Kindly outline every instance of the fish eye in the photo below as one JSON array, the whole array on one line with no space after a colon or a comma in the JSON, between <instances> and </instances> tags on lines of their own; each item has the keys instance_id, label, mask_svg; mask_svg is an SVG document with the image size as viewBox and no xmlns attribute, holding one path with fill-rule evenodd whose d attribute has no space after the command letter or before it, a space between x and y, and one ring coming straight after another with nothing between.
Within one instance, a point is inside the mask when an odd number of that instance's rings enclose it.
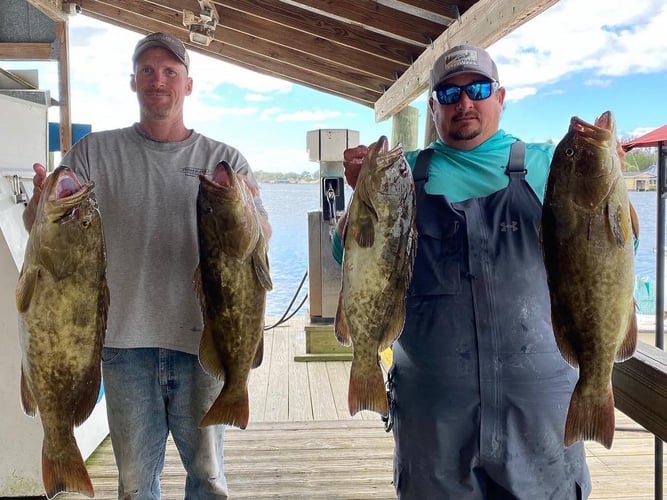
<instances>
[{"instance_id":1,"label":"fish eye","mask_svg":"<svg viewBox=\"0 0 667 500\"><path fill-rule=\"evenodd\" d=\"M88 228L90 225L91 224L89 220L85 219L82 221L82 225L84 229Z\"/></svg>"},{"instance_id":2,"label":"fish eye","mask_svg":"<svg viewBox=\"0 0 667 500\"><path fill-rule=\"evenodd\" d=\"M574 155L574 149L570 148L567 148L565 151L565 155L569 157L575 156Z\"/></svg>"}]
</instances>

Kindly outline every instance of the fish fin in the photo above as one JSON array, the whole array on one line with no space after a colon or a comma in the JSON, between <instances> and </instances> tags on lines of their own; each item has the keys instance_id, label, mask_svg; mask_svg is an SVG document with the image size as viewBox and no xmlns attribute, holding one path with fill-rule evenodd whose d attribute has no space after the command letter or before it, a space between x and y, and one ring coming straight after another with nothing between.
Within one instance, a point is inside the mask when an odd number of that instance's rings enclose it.
<instances>
[{"instance_id":1,"label":"fish fin","mask_svg":"<svg viewBox=\"0 0 667 500\"><path fill-rule=\"evenodd\" d=\"M636 315L634 311L635 303L633 298L631 317L625 337L616 354L615 361L620 362L627 360L633 355L637 347L638 335L638 328Z\"/></svg>"},{"instance_id":2,"label":"fish fin","mask_svg":"<svg viewBox=\"0 0 667 500\"><path fill-rule=\"evenodd\" d=\"M347 323L347 318L344 310L343 297L342 292L339 296L339 300L334 323L334 331L336 339L341 345L350 346L352 342Z\"/></svg>"},{"instance_id":3,"label":"fish fin","mask_svg":"<svg viewBox=\"0 0 667 500\"><path fill-rule=\"evenodd\" d=\"M78 255L74 252L51 251L49 249L42 246L40 254L40 263L43 267L43 270L49 274L55 281L60 281L71 275L77 267L77 263Z\"/></svg>"},{"instance_id":4,"label":"fish fin","mask_svg":"<svg viewBox=\"0 0 667 500\"><path fill-rule=\"evenodd\" d=\"M612 234L613 240L616 243L618 247L624 247L630 236L631 226L632 222L625 217L625 211L622 205L620 204L612 208L612 207L607 206L607 215L610 229Z\"/></svg>"},{"instance_id":5,"label":"fish fin","mask_svg":"<svg viewBox=\"0 0 667 500\"><path fill-rule=\"evenodd\" d=\"M595 440L610 450L613 441L615 426L615 416L613 392L611 382L607 385L606 396L601 400L595 400L591 402L584 398L581 380L576 384L570 403L565 426L564 443L566 447L580 440Z\"/></svg>"},{"instance_id":6,"label":"fish fin","mask_svg":"<svg viewBox=\"0 0 667 500\"><path fill-rule=\"evenodd\" d=\"M258 344L253 361L251 368L256 368L260 366L263 360L264 348L264 339L262 335Z\"/></svg>"},{"instance_id":7,"label":"fish fin","mask_svg":"<svg viewBox=\"0 0 667 500\"><path fill-rule=\"evenodd\" d=\"M59 449L51 457L43 447L42 454L42 479L46 494L49 500L61 492L77 492L92 498L94 495L94 490L83 459L77 447L73 434L68 440L67 445L64 449Z\"/></svg>"},{"instance_id":8,"label":"fish fin","mask_svg":"<svg viewBox=\"0 0 667 500\"><path fill-rule=\"evenodd\" d=\"M227 393L224 386L222 391L211 407L201 420L199 427L205 427L211 425L216 425L223 424L232 425L244 429L246 428L249 420L249 396L246 388L240 398L233 400L228 400Z\"/></svg>"},{"instance_id":9,"label":"fish fin","mask_svg":"<svg viewBox=\"0 0 667 500\"><path fill-rule=\"evenodd\" d=\"M382 351L387 348L390 347L394 340L398 338L402 332L405 320L405 302L402 300L400 304L395 304L387 314L392 316L386 322L387 327L385 329L379 344L379 351Z\"/></svg>"},{"instance_id":10,"label":"fish fin","mask_svg":"<svg viewBox=\"0 0 667 500\"><path fill-rule=\"evenodd\" d=\"M21 390L21 400L23 409L27 416L35 417L37 410L37 405L33 394L27 381L23 368L21 368L20 386Z\"/></svg>"},{"instance_id":11,"label":"fish fin","mask_svg":"<svg viewBox=\"0 0 667 500\"><path fill-rule=\"evenodd\" d=\"M30 270L22 271L17 284L16 295L16 302L17 310L21 313L25 312L29 307L35 288L37 282L39 278L39 271L35 268Z\"/></svg>"},{"instance_id":12,"label":"fish fin","mask_svg":"<svg viewBox=\"0 0 667 500\"><path fill-rule=\"evenodd\" d=\"M373 246L375 237L375 219L372 212L369 210L362 210L358 215L353 231L354 238L358 245L363 248L368 248Z\"/></svg>"},{"instance_id":13,"label":"fish fin","mask_svg":"<svg viewBox=\"0 0 667 500\"><path fill-rule=\"evenodd\" d=\"M98 325L98 346L100 354L104 343L107 327L108 311L110 303L110 294L107 280L105 276L101 284L101 290L98 301L98 317L101 321Z\"/></svg>"},{"instance_id":14,"label":"fish fin","mask_svg":"<svg viewBox=\"0 0 667 500\"><path fill-rule=\"evenodd\" d=\"M408 260L407 264L408 268L405 274L405 280L404 287L406 292L412 280L414 267L414 263L417 251L418 237L418 233L416 228L416 224L413 221L411 230L408 237L406 250L408 254Z\"/></svg>"},{"instance_id":15,"label":"fish fin","mask_svg":"<svg viewBox=\"0 0 667 500\"><path fill-rule=\"evenodd\" d=\"M92 412L97 402L99 396L101 381L101 376L100 363L99 361L89 368L84 380L86 382L79 387L80 391L72 414L75 426L78 426L85 422Z\"/></svg>"},{"instance_id":16,"label":"fish fin","mask_svg":"<svg viewBox=\"0 0 667 500\"><path fill-rule=\"evenodd\" d=\"M359 358L355 356L352 361L348 392L348 404L350 415L353 416L358 412L362 410L368 410L373 411L385 416L388 414L388 405L384 381L378 358L377 367L372 373L366 373L366 371L361 369L361 362Z\"/></svg>"},{"instance_id":17,"label":"fish fin","mask_svg":"<svg viewBox=\"0 0 667 500\"><path fill-rule=\"evenodd\" d=\"M564 360L573 367L576 368L579 366L577 353L569 339L568 333L562 328L558 327L556 323L552 321L554 336L557 346Z\"/></svg>"},{"instance_id":18,"label":"fish fin","mask_svg":"<svg viewBox=\"0 0 667 500\"><path fill-rule=\"evenodd\" d=\"M224 380L225 376L224 366L211 329L205 325L203 330L199 348L199 359L200 363L207 373L219 380Z\"/></svg>"},{"instance_id":19,"label":"fish fin","mask_svg":"<svg viewBox=\"0 0 667 500\"><path fill-rule=\"evenodd\" d=\"M375 224L378 219L377 213L371 202L371 198L367 186L367 182L358 181L348 213L348 218L346 222L345 239L352 237L360 247L365 248L373 246L375 235Z\"/></svg>"},{"instance_id":20,"label":"fish fin","mask_svg":"<svg viewBox=\"0 0 667 500\"><path fill-rule=\"evenodd\" d=\"M632 228L635 239L639 239L639 217L632 203L630 202L629 204L631 223Z\"/></svg>"},{"instance_id":21,"label":"fish fin","mask_svg":"<svg viewBox=\"0 0 667 500\"><path fill-rule=\"evenodd\" d=\"M193 277L193 289L200 302L202 311L206 310L205 301L205 295L203 292L203 288L201 274L201 268L199 263L195 270Z\"/></svg>"},{"instance_id":22,"label":"fish fin","mask_svg":"<svg viewBox=\"0 0 667 500\"><path fill-rule=\"evenodd\" d=\"M254 270L263 288L267 291L271 291L273 288L272 280L270 274L270 270L267 247L263 234L260 233L259 240L252 257Z\"/></svg>"}]
</instances>

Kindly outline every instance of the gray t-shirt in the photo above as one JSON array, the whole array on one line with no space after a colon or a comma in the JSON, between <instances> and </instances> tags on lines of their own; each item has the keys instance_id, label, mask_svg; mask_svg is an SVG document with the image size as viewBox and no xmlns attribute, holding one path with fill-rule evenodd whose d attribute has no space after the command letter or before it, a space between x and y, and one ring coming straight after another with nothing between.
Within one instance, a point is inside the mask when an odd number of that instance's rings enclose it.
<instances>
[{"instance_id":1,"label":"gray t-shirt","mask_svg":"<svg viewBox=\"0 0 667 500\"><path fill-rule=\"evenodd\" d=\"M225 160L237 171L248 175L253 183L257 184L246 159L234 148L194 132L186 140L179 142L156 142L144 136L136 124L132 127L89 134L83 138L66 154L61 163L72 168L81 179L94 181L105 234L107 250L107 276L110 293L110 305L105 346L119 348L159 347L197 354L202 328L201 310L193 288L193 276L198 263L196 216L196 201L200 173L211 173L220 160Z\"/></svg>"}]
</instances>

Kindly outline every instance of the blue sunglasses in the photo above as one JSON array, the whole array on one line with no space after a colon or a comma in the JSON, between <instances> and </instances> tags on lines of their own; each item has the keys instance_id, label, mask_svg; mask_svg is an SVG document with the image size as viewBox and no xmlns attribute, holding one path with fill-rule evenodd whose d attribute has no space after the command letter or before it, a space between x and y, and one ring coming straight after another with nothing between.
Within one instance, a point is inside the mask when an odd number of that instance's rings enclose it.
<instances>
[{"instance_id":1,"label":"blue sunglasses","mask_svg":"<svg viewBox=\"0 0 667 500\"><path fill-rule=\"evenodd\" d=\"M499 88L499 83L495 81L477 81L466 85L461 86L455 85L445 85L433 91L433 97L442 105L448 105L457 103L460 100L463 90L471 100L478 101L486 99Z\"/></svg>"}]
</instances>

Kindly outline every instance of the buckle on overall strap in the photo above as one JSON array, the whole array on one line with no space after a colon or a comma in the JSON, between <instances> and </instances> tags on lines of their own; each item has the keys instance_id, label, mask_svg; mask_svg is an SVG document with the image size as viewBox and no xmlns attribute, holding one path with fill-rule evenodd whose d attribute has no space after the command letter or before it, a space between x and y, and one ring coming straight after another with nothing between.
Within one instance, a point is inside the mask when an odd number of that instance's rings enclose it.
<instances>
[{"instance_id":1,"label":"buckle on overall strap","mask_svg":"<svg viewBox=\"0 0 667 500\"><path fill-rule=\"evenodd\" d=\"M387 377L386 388L387 386L386 394L388 405L388 415L382 415L381 418L384 423L384 428L386 432L390 432L393 428L395 407L395 401L392 395L393 385L391 372L390 370Z\"/></svg>"}]
</instances>

